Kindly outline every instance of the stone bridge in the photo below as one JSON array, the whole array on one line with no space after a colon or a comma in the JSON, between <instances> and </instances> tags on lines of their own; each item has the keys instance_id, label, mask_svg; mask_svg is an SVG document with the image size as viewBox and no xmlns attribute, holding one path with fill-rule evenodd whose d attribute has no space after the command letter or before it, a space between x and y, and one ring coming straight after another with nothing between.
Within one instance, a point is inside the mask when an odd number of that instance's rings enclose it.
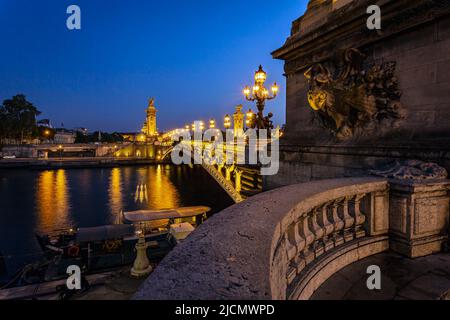
<instances>
[{"instance_id":1,"label":"stone bridge","mask_svg":"<svg viewBox=\"0 0 450 320\"><path fill-rule=\"evenodd\" d=\"M235 203L241 202L249 197L262 192L262 188L263 181L259 167L255 166L238 165L235 163L231 164L208 164L204 161L202 161L202 166L210 175L227 193L231 197ZM160 161L164 161L170 158L172 152L174 147L166 148L161 157ZM202 154L207 144L203 142L199 154ZM227 148L224 145L224 150Z\"/></svg>"},{"instance_id":2,"label":"stone bridge","mask_svg":"<svg viewBox=\"0 0 450 320\"><path fill-rule=\"evenodd\" d=\"M376 254L390 250L404 255L408 259L439 253L448 242L449 226L449 180L429 182L405 182L380 178L363 177L316 181L289 186L260 194L224 210L211 218L202 225L186 240L175 248L162 262L135 295L137 299L308 299L331 276L348 265Z\"/></svg>"}]
</instances>

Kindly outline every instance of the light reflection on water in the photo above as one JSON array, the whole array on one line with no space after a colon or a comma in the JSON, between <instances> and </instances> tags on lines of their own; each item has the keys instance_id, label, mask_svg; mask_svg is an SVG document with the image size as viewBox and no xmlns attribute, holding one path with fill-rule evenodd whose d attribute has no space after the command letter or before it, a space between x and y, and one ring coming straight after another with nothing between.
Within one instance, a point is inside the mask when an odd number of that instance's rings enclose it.
<instances>
[{"instance_id":1,"label":"light reflection on water","mask_svg":"<svg viewBox=\"0 0 450 320\"><path fill-rule=\"evenodd\" d=\"M162 209L186 206L206 205L212 208L215 213L233 204L229 197L201 167L158 165L160 166L127 167L94 169L64 169L40 171L26 170L0 170L0 252L5 255L15 256L8 261L11 271L31 260L23 258L24 254L39 251L34 233L47 233L58 229L72 227L91 227L117 222L121 210L127 211L145 209Z\"/></svg>"},{"instance_id":2,"label":"light reflection on water","mask_svg":"<svg viewBox=\"0 0 450 320\"><path fill-rule=\"evenodd\" d=\"M60 228L66 228L70 226L71 222L69 217L70 205L70 196L69 194L67 176L65 170L61 170L54 171L44 171L40 173L37 184L36 195L38 214L38 218L39 224L37 228L39 232L43 232L47 231L56 225Z\"/></svg>"},{"instance_id":3,"label":"light reflection on water","mask_svg":"<svg viewBox=\"0 0 450 320\"><path fill-rule=\"evenodd\" d=\"M55 227L59 228L68 228L73 226L74 222L71 218L71 203L69 185L66 170L62 169L55 171L43 171L39 173L36 191L37 209L39 224L37 228L39 232L51 232ZM150 167L138 168L136 171L136 185L134 193L134 202L137 209L158 209L175 208L180 206L180 201L177 189L165 171L165 166L159 165L155 167ZM108 182L108 199L110 214L116 216L110 220L119 221L117 216L123 210L124 206L123 170L120 168L114 168L109 172ZM83 188L89 187L89 171L84 171L79 181Z\"/></svg>"},{"instance_id":4,"label":"light reflection on water","mask_svg":"<svg viewBox=\"0 0 450 320\"><path fill-rule=\"evenodd\" d=\"M110 181L108 190L109 194L109 202L110 210L113 214L116 213L116 214L122 210L123 204L123 197L122 192L123 194L122 174L120 168L115 168L111 170L111 174L109 180Z\"/></svg>"}]
</instances>

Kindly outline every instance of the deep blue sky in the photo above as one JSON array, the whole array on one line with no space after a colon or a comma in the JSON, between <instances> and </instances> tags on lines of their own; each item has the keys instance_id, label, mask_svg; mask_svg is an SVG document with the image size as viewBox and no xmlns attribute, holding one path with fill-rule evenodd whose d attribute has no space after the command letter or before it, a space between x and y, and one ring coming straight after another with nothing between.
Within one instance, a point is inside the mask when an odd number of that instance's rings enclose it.
<instances>
[{"instance_id":1,"label":"deep blue sky","mask_svg":"<svg viewBox=\"0 0 450 320\"><path fill-rule=\"evenodd\" d=\"M66 128L81 127L111 131L135 131L141 128L148 97L155 96L158 110L158 128L162 130L183 126L197 119L222 118L227 113L232 113L235 105L243 102L246 110L252 105L244 101L241 92L244 85L251 82L255 70L262 63L269 75L269 83L276 81L282 85L280 97L268 104L267 110L275 113L275 123L284 124L285 112L285 81L283 75L283 62L272 59L270 53L282 45L289 34L291 23L305 11L307 0L164 0L70 0L0 0L0 101L23 92L43 113L42 117L51 119L54 125L64 124ZM71 4L79 5L82 12L82 31L69 31L66 27L66 9Z\"/></svg>"}]
</instances>

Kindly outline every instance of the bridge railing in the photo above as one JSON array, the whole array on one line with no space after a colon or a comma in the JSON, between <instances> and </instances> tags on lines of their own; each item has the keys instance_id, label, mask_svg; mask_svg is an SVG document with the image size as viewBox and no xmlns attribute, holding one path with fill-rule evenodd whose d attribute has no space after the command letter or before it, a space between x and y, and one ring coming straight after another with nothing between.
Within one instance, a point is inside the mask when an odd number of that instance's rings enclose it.
<instances>
[{"instance_id":1,"label":"bridge railing","mask_svg":"<svg viewBox=\"0 0 450 320\"><path fill-rule=\"evenodd\" d=\"M328 276L320 272L334 272L360 258L381 252L388 249L389 194L387 181L374 178L350 178L344 179L311 182L282 188L257 195L214 216L196 230L193 234L166 257L136 295L136 299L288 299L307 298Z\"/></svg>"},{"instance_id":2,"label":"bridge railing","mask_svg":"<svg viewBox=\"0 0 450 320\"><path fill-rule=\"evenodd\" d=\"M286 187L256 195L213 216L167 256L135 296L139 299L308 299L320 285L345 266L367 257L390 249L407 257L414 258L441 252L449 238L450 199L449 195L450 181L445 179L419 181L403 180L391 180L364 177L316 181Z\"/></svg>"},{"instance_id":3,"label":"bridge railing","mask_svg":"<svg viewBox=\"0 0 450 320\"><path fill-rule=\"evenodd\" d=\"M237 203L238 203L244 200L237 189L235 185L231 180L227 180L226 177L223 176L222 172L217 169L216 166L203 163L202 165L205 170L218 182L231 198Z\"/></svg>"},{"instance_id":4,"label":"bridge railing","mask_svg":"<svg viewBox=\"0 0 450 320\"><path fill-rule=\"evenodd\" d=\"M271 260L271 292L273 298L287 299L309 298L316 289L330 276L348 263L388 249L389 209L388 181L369 181L321 192L300 202L281 222L279 231L272 240L273 244ZM325 265L327 259L334 263ZM344 260L340 255L345 256Z\"/></svg>"},{"instance_id":5,"label":"bridge railing","mask_svg":"<svg viewBox=\"0 0 450 320\"><path fill-rule=\"evenodd\" d=\"M233 145L235 157L233 164L218 164L213 161L206 161L205 156L213 160L213 151L206 148L212 144L204 142L199 143L195 142L187 142L183 141L182 144L187 144L189 149L193 149L194 152L202 157L202 166L219 184L236 203L238 203L244 200L249 196L252 196L262 191L262 178L259 172L259 169L250 169L236 164L237 158L237 145ZM170 147L163 153L160 159L162 161L171 157L172 152L174 148ZM224 144L224 154L229 146ZM193 157L192 152L190 157Z\"/></svg>"}]
</instances>

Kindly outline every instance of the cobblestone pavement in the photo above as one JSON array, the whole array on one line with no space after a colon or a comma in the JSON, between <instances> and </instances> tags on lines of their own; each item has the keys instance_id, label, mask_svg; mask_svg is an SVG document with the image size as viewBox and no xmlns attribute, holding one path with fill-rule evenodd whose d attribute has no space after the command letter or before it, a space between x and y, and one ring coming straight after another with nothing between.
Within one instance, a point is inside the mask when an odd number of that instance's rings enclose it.
<instances>
[{"instance_id":1,"label":"cobblestone pavement","mask_svg":"<svg viewBox=\"0 0 450 320\"><path fill-rule=\"evenodd\" d=\"M388 252L372 256L350 265L338 272L325 282L315 293L312 297L313 300L405 300L425 300L450 299L450 253L444 253L416 259L409 259L394 253ZM367 287L366 282L370 275L366 272L368 267L375 264L381 268L381 290L370 291Z\"/></svg>"}]
</instances>

